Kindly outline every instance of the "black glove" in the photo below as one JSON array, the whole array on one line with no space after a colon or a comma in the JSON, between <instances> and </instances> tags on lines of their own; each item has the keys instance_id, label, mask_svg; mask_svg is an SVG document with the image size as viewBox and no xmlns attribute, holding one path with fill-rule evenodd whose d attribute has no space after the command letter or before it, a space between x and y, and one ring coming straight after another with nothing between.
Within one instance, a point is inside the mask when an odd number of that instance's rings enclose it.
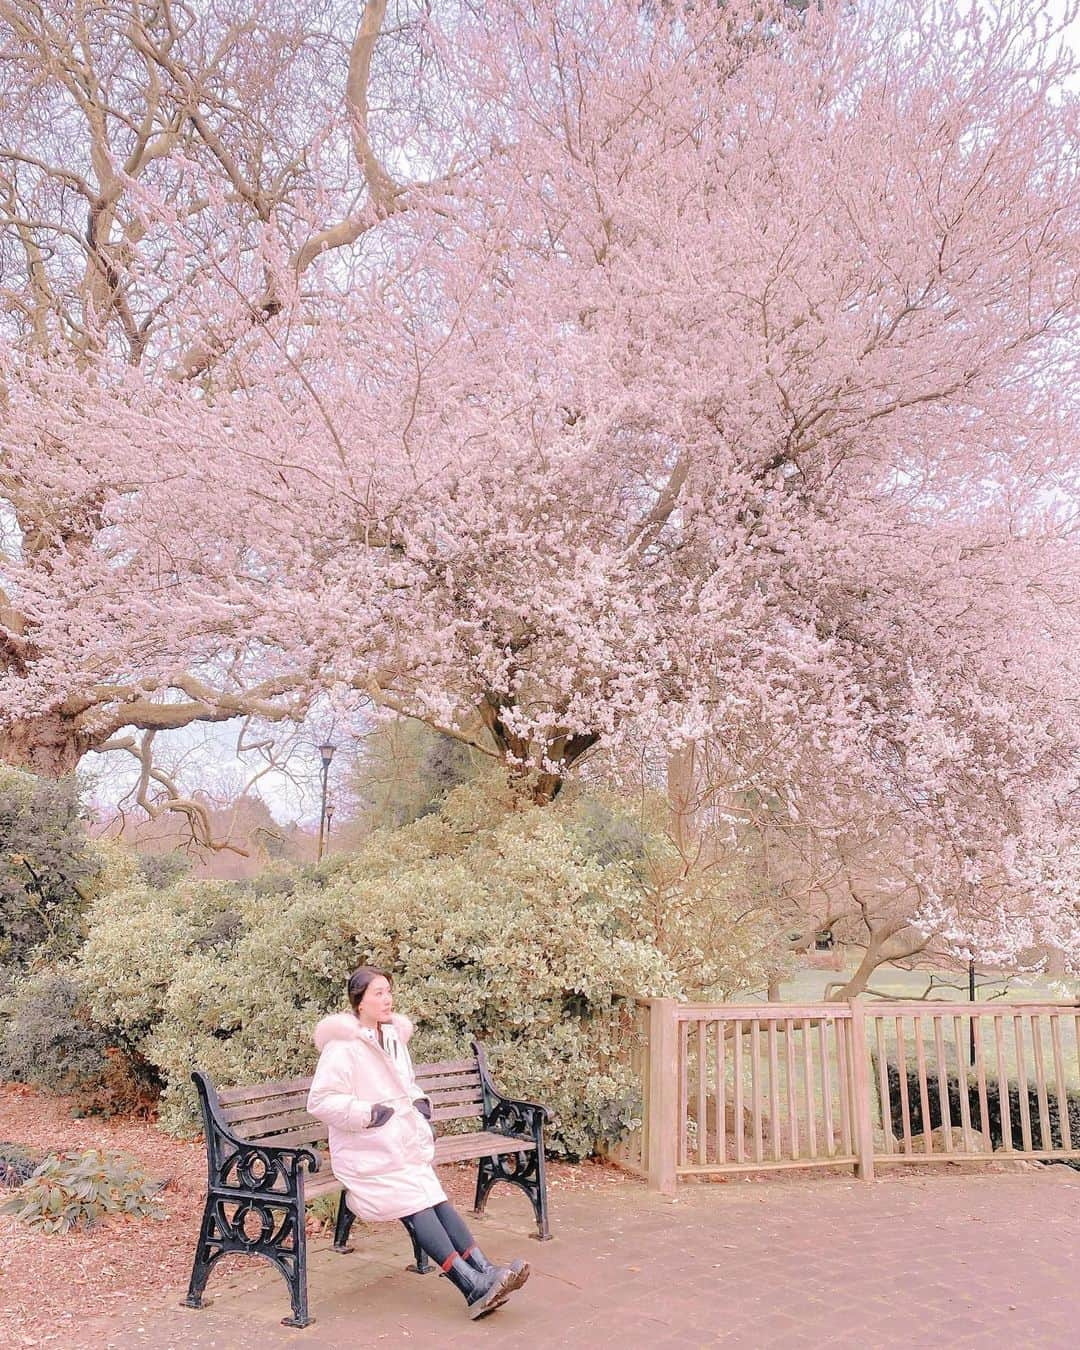
<instances>
[{"instance_id":1,"label":"black glove","mask_svg":"<svg viewBox=\"0 0 1080 1350\"><path fill-rule=\"evenodd\" d=\"M422 1097L412 1102L415 1108L429 1123L431 1119L431 1103L426 1097Z\"/></svg>"},{"instance_id":2,"label":"black glove","mask_svg":"<svg viewBox=\"0 0 1080 1350\"><path fill-rule=\"evenodd\" d=\"M368 1128L375 1128L385 1124L391 1118L394 1113L393 1108L383 1103L376 1103L371 1110L371 1116Z\"/></svg>"}]
</instances>

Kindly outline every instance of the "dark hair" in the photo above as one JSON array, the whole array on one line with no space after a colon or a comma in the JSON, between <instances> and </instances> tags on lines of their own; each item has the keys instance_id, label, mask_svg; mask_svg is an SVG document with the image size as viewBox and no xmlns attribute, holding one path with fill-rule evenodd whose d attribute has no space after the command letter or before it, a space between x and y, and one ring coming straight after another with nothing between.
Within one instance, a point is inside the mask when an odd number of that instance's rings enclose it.
<instances>
[{"instance_id":1,"label":"dark hair","mask_svg":"<svg viewBox=\"0 0 1080 1350\"><path fill-rule=\"evenodd\" d=\"M392 978L386 971L373 967L363 966L354 971L350 976L347 983L347 993L350 1004L355 1013L368 987L373 980L381 976L392 986Z\"/></svg>"}]
</instances>

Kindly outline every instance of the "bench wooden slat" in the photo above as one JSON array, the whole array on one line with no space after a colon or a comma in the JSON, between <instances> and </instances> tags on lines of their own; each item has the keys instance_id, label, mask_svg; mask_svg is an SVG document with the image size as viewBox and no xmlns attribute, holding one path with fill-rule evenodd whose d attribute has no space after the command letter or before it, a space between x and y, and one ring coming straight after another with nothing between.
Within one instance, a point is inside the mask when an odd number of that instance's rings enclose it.
<instances>
[{"instance_id":1,"label":"bench wooden slat","mask_svg":"<svg viewBox=\"0 0 1080 1350\"><path fill-rule=\"evenodd\" d=\"M325 1177L322 1170L313 1177L305 1179L305 1200L308 1201L316 1199L325 1194L338 1192L343 1189L341 1182L330 1172L328 1162L325 1167L326 1173Z\"/></svg>"},{"instance_id":2,"label":"bench wooden slat","mask_svg":"<svg viewBox=\"0 0 1080 1350\"><path fill-rule=\"evenodd\" d=\"M245 1086L217 1089L218 1100L224 1105L229 1104L260 1101L268 1097L281 1096L302 1092L306 1093L311 1088L312 1076Z\"/></svg>"},{"instance_id":3,"label":"bench wooden slat","mask_svg":"<svg viewBox=\"0 0 1080 1350\"><path fill-rule=\"evenodd\" d=\"M486 1156L533 1150L535 1146L532 1140L513 1140L494 1132L474 1132L468 1134L443 1137L436 1142L434 1162L436 1166L448 1163L464 1161ZM324 1195L337 1192L344 1188L333 1174L328 1153L316 1150L321 1163L318 1172L305 1178L305 1199L310 1201Z\"/></svg>"},{"instance_id":4,"label":"bench wooden slat","mask_svg":"<svg viewBox=\"0 0 1080 1350\"><path fill-rule=\"evenodd\" d=\"M269 1147L292 1148L315 1145L326 1141L328 1137L328 1126L310 1117L308 1123L297 1129L268 1134L261 1134L249 1137L248 1142L265 1145Z\"/></svg>"},{"instance_id":5,"label":"bench wooden slat","mask_svg":"<svg viewBox=\"0 0 1080 1350\"><path fill-rule=\"evenodd\" d=\"M512 1140L498 1133L481 1131L447 1136L437 1140L434 1161L436 1165L446 1162L461 1161L488 1156L535 1150L535 1143L531 1140Z\"/></svg>"},{"instance_id":6,"label":"bench wooden slat","mask_svg":"<svg viewBox=\"0 0 1080 1350\"><path fill-rule=\"evenodd\" d=\"M482 1102L483 1096L480 1083L467 1083L458 1088L429 1088L425 1095L430 1097L433 1102L439 1102L445 1106L450 1106L451 1102Z\"/></svg>"},{"instance_id":7,"label":"bench wooden slat","mask_svg":"<svg viewBox=\"0 0 1080 1350\"><path fill-rule=\"evenodd\" d=\"M306 1110L307 1092L289 1094L279 1097L267 1098L255 1103L245 1103L224 1107L221 1112L221 1116L227 1123L232 1124L258 1119L297 1110Z\"/></svg>"},{"instance_id":8,"label":"bench wooden slat","mask_svg":"<svg viewBox=\"0 0 1080 1350\"><path fill-rule=\"evenodd\" d=\"M431 1062L413 1066L417 1078L460 1073L466 1071L477 1072L475 1059L461 1061Z\"/></svg>"},{"instance_id":9,"label":"bench wooden slat","mask_svg":"<svg viewBox=\"0 0 1080 1350\"><path fill-rule=\"evenodd\" d=\"M480 1074L474 1069L470 1072L463 1072L452 1074L417 1074L417 1081L427 1090L438 1090L469 1086L480 1086Z\"/></svg>"},{"instance_id":10,"label":"bench wooden slat","mask_svg":"<svg viewBox=\"0 0 1080 1350\"><path fill-rule=\"evenodd\" d=\"M459 1088L433 1089L421 1083L421 1091L433 1102L442 1102L446 1104L459 1100L480 1100L483 1095L479 1084L467 1084Z\"/></svg>"},{"instance_id":11,"label":"bench wooden slat","mask_svg":"<svg viewBox=\"0 0 1080 1350\"><path fill-rule=\"evenodd\" d=\"M458 1104L445 1107L432 1107L432 1120L439 1121L473 1118L479 1118L482 1114L478 1106L462 1105Z\"/></svg>"},{"instance_id":12,"label":"bench wooden slat","mask_svg":"<svg viewBox=\"0 0 1080 1350\"><path fill-rule=\"evenodd\" d=\"M258 1103L272 1097L306 1094L311 1087L312 1076L244 1086L217 1088L218 1101L224 1106ZM443 1085L439 1080L446 1078L456 1084L464 1077L479 1083L479 1074L474 1061L435 1062L414 1066L415 1076L422 1087Z\"/></svg>"},{"instance_id":13,"label":"bench wooden slat","mask_svg":"<svg viewBox=\"0 0 1080 1350\"><path fill-rule=\"evenodd\" d=\"M303 1129L316 1132L321 1129L325 1138L326 1125L303 1111L277 1116L239 1123L232 1128L239 1137L247 1139L261 1138L289 1131L293 1132Z\"/></svg>"},{"instance_id":14,"label":"bench wooden slat","mask_svg":"<svg viewBox=\"0 0 1080 1350\"><path fill-rule=\"evenodd\" d=\"M307 1091L286 1094L280 1097L264 1098L256 1102L245 1102L224 1107L221 1114L223 1119L231 1125L236 1126L245 1121L251 1122L274 1118L281 1115L306 1111ZM433 1105L448 1106L459 1104L482 1104L482 1095L478 1077L475 1085L465 1082L444 1087L435 1088L426 1084L421 1084Z\"/></svg>"}]
</instances>

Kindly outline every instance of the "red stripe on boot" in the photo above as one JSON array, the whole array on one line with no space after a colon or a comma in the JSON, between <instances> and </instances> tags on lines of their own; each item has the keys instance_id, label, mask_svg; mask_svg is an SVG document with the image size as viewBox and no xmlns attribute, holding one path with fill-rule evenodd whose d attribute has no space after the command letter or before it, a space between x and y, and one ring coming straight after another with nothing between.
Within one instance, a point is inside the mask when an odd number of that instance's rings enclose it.
<instances>
[{"instance_id":1,"label":"red stripe on boot","mask_svg":"<svg viewBox=\"0 0 1080 1350\"><path fill-rule=\"evenodd\" d=\"M476 1250L476 1244L474 1243L467 1248L467 1250L462 1253L462 1258L467 1260L470 1255Z\"/></svg>"},{"instance_id":2,"label":"red stripe on boot","mask_svg":"<svg viewBox=\"0 0 1080 1350\"><path fill-rule=\"evenodd\" d=\"M452 1252L441 1265L441 1269L443 1273L448 1273L457 1258L457 1252Z\"/></svg>"}]
</instances>

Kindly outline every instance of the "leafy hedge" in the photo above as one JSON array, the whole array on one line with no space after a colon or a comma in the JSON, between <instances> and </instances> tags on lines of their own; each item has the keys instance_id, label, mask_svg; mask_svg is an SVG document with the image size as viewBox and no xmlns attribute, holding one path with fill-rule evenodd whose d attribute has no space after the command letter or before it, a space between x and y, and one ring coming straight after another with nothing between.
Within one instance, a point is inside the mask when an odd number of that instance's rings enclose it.
<instances>
[{"instance_id":1,"label":"leafy hedge","mask_svg":"<svg viewBox=\"0 0 1080 1350\"><path fill-rule=\"evenodd\" d=\"M100 1073L102 1056L125 1056L131 1082L161 1081L161 1121L181 1133L197 1123L190 1069L198 1065L224 1084L311 1073L316 1058L310 1034L320 1015L345 1008L345 978L358 964L374 964L393 972L397 1006L419 1023L415 1051L424 1061L459 1057L472 1035L484 1041L505 1090L547 1103L553 1109L552 1146L575 1157L619 1136L639 1118L640 1104L629 1063L633 1000L651 994L722 994L762 979L767 943L747 921L745 898L729 872L686 881L685 869L657 822L613 799L581 794L542 808L523 805L501 779L488 778L451 790L437 810L400 828L376 831L354 853L313 868L278 868L248 883L183 881L157 890L134 868L113 871L114 887L96 896L87 915L86 938L76 956L55 972L36 974L9 1005L8 1056L49 1046L59 1069L86 1058L87 1073ZM50 1009L62 1026L51 1042Z\"/></svg>"}]
</instances>

